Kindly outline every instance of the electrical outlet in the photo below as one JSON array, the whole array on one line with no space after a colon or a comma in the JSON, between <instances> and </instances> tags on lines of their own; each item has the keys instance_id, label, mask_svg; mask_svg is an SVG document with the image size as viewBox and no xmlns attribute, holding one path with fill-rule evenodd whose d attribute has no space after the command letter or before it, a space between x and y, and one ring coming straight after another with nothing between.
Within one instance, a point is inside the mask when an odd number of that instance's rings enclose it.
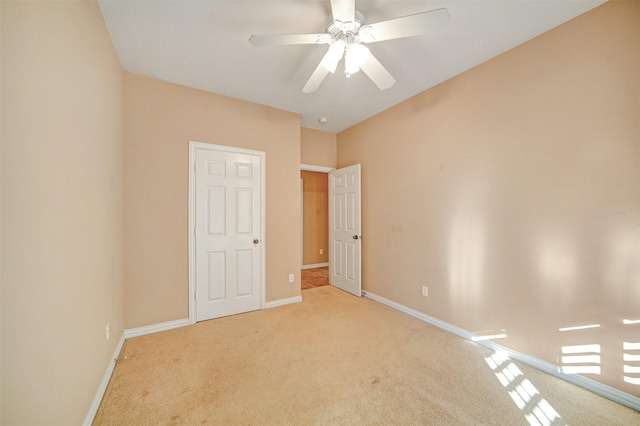
<instances>
[{"instance_id":1,"label":"electrical outlet","mask_svg":"<svg viewBox=\"0 0 640 426\"><path fill-rule=\"evenodd\" d=\"M321 256L324 252L324 250L323 249L319 249L319 253Z\"/></svg>"},{"instance_id":2,"label":"electrical outlet","mask_svg":"<svg viewBox=\"0 0 640 426\"><path fill-rule=\"evenodd\" d=\"M428 297L428 287L426 286L422 286L422 296L427 297Z\"/></svg>"},{"instance_id":3,"label":"electrical outlet","mask_svg":"<svg viewBox=\"0 0 640 426\"><path fill-rule=\"evenodd\" d=\"M289 283L293 283L294 281L294 274L289 274L288 280L289 278Z\"/></svg>"},{"instance_id":4,"label":"electrical outlet","mask_svg":"<svg viewBox=\"0 0 640 426\"><path fill-rule=\"evenodd\" d=\"M107 323L105 329L105 336L107 341L109 340L110 336L110 325L111 324Z\"/></svg>"}]
</instances>

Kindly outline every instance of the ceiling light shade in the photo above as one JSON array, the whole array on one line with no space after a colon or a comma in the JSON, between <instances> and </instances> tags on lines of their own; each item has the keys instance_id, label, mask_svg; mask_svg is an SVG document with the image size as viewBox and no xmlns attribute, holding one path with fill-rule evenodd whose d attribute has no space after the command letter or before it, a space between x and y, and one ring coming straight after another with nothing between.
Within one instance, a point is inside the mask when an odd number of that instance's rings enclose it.
<instances>
[{"instance_id":1,"label":"ceiling light shade","mask_svg":"<svg viewBox=\"0 0 640 426\"><path fill-rule=\"evenodd\" d=\"M368 48L358 43L352 43L346 46L345 65L345 75L349 77L359 71L362 64L366 59L370 53Z\"/></svg>"},{"instance_id":2,"label":"ceiling light shade","mask_svg":"<svg viewBox=\"0 0 640 426\"><path fill-rule=\"evenodd\" d=\"M334 73L337 67L338 62L341 60L345 50L345 43L341 38L332 44L331 45L327 53L323 59L321 63L329 72Z\"/></svg>"}]
</instances>

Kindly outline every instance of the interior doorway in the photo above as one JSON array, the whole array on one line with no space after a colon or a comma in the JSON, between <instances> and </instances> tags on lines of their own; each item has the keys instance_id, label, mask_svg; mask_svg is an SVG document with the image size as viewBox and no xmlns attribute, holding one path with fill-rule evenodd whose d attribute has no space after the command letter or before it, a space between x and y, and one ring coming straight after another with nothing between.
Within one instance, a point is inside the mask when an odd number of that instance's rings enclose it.
<instances>
[{"instance_id":1,"label":"interior doorway","mask_svg":"<svg viewBox=\"0 0 640 426\"><path fill-rule=\"evenodd\" d=\"M361 203L361 164L356 164L336 170L331 168L301 165L301 170L305 171L322 172L327 175L327 192L326 197L328 204L321 209L327 212L328 252L327 260L329 277L329 284L360 297L362 292L361 258L362 254ZM305 245L304 228L305 207L303 202L304 196L304 183L301 177L301 211L302 221L301 244L302 258L304 259L304 249ZM324 264L307 264L303 262L302 271L306 268L324 267ZM313 252L317 249L312 247Z\"/></svg>"},{"instance_id":2,"label":"interior doorway","mask_svg":"<svg viewBox=\"0 0 640 426\"><path fill-rule=\"evenodd\" d=\"M328 216L329 212L328 203L328 173L335 169L329 167L306 165L301 165L301 241L300 245L301 253L301 289L304 290L329 284L329 277Z\"/></svg>"}]
</instances>

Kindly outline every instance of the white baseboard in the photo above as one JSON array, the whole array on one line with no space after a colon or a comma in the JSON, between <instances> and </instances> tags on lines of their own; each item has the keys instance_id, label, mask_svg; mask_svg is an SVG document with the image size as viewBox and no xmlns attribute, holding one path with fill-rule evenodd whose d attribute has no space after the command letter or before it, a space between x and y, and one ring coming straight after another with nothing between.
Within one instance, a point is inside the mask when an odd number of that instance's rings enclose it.
<instances>
[{"instance_id":1,"label":"white baseboard","mask_svg":"<svg viewBox=\"0 0 640 426\"><path fill-rule=\"evenodd\" d=\"M367 291L361 291L362 295L372 299L378 302L394 308L407 314L445 330L465 339L471 340L473 333L440 320L395 302Z\"/></svg>"},{"instance_id":2,"label":"white baseboard","mask_svg":"<svg viewBox=\"0 0 640 426\"><path fill-rule=\"evenodd\" d=\"M98 410L111 377L115 367L116 361L119 357L125 340L124 333L114 351L113 356L108 364L107 368L87 414L83 422L83 426L90 426L93 422Z\"/></svg>"},{"instance_id":3,"label":"white baseboard","mask_svg":"<svg viewBox=\"0 0 640 426\"><path fill-rule=\"evenodd\" d=\"M285 305L289 304L302 302L302 296L297 296L293 297L267 302L265 304L264 309L266 309Z\"/></svg>"},{"instance_id":4,"label":"white baseboard","mask_svg":"<svg viewBox=\"0 0 640 426\"><path fill-rule=\"evenodd\" d=\"M300 268L304 270L308 269L311 269L323 267L328 267L329 265L328 261L323 263L312 264L304 265Z\"/></svg>"},{"instance_id":5,"label":"white baseboard","mask_svg":"<svg viewBox=\"0 0 640 426\"><path fill-rule=\"evenodd\" d=\"M493 351L501 351L506 353L512 359L516 360L553 376L571 383L640 412L640 398L612 387L578 374L562 374L559 366L527 354L513 350L489 340L480 340L474 342ZM370 292L366 291L362 291L362 295L412 316L425 322L468 340L472 340L474 333L425 314Z\"/></svg>"},{"instance_id":6,"label":"white baseboard","mask_svg":"<svg viewBox=\"0 0 640 426\"><path fill-rule=\"evenodd\" d=\"M168 330L188 325L190 324L188 319L183 319L131 329L125 329L121 338L115 349L112 359L109 363L106 371L101 382L87 414L82 424L88 426L92 424L96 415L111 377L113 373L117 359L119 359L122 348L126 339Z\"/></svg>"},{"instance_id":7,"label":"white baseboard","mask_svg":"<svg viewBox=\"0 0 640 426\"><path fill-rule=\"evenodd\" d=\"M127 338L137 337L158 332L170 330L172 329L190 325L189 318L184 319L171 321L147 326L124 330L124 337Z\"/></svg>"}]
</instances>

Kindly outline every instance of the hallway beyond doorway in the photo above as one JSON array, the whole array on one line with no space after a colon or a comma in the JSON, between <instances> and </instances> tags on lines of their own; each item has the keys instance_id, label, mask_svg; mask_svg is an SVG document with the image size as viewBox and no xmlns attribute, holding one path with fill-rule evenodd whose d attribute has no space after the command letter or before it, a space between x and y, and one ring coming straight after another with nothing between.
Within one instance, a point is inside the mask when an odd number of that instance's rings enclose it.
<instances>
[{"instance_id":1,"label":"hallway beyond doorway","mask_svg":"<svg viewBox=\"0 0 640 426\"><path fill-rule=\"evenodd\" d=\"M301 270L301 289L303 290L329 285L329 266L317 268L307 269Z\"/></svg>"}]
</instances>

